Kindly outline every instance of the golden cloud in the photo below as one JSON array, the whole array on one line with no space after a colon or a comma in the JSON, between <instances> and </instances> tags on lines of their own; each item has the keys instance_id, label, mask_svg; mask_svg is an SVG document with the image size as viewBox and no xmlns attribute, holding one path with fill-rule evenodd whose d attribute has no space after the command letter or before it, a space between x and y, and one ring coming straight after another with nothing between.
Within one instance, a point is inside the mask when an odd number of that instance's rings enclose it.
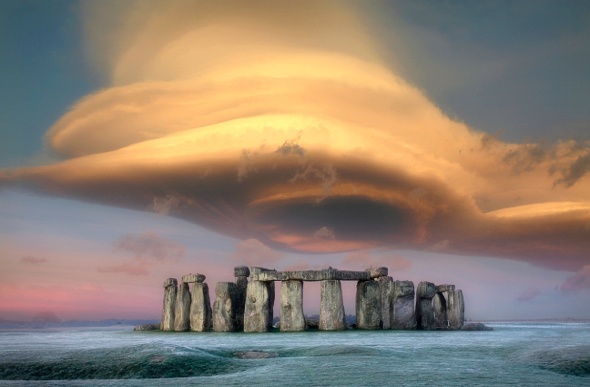
<instances>
[{"instance_id":1,"label":"golden cloud","mask_svg":"<svg viewBox=\"0 0 590 387\"><path fill-rule=\"evenodd\" d=\"M378 46L368 38L353 11L336 2L305 2L306 12L288 2L256 1L243 12L229 2L168 4L139 2L121 11L119 25L103 37L96 28L105 14L102 3L91 3L87 24L89 46L104 54L102 63L112 85L86 97L73 106L46 134L49 146L68 159L56 164L0 172L0 186L20 185L46 193L167 214L186 219L222 233L285 250L309 252L333 252L387 246L524 259L550 267L576 270L587 264L590 247L590 182L586 176L590 145L567 141L553 145L505 143L446 116L421 92L380 63Z\"/></svg>"}]
</instances>

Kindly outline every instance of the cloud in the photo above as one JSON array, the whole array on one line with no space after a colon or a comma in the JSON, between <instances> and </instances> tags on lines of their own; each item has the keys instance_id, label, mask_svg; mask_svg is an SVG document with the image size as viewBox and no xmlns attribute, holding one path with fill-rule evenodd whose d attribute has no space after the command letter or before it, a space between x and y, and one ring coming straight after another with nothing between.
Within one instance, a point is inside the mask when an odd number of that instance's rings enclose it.
<instances>
[{"instance_id":1,"label":"cloud","mask_svg":"<svg viewBox=\"0 0 590 387\"><path fill-rule=\"evenodd\" d=\"M295 251L313 253L343 252L378 247L443 251L449 253L510 258L560 270L578 270L588 264L590 245L590 180L586 176L590 144L573 141L514 144L475 130L447 116L422 93L382 63L378 45L371 41L353 11L336 1L296 3L255 0L245 11L221 2L175 3L175 7L140 2L121 7L107 34L89 27L110 15L103 2L86 4L89 49L110 81L107 87L81 99L50 128L46 136L48 146L65 158L63 162L43 166L0 171L0 187L22 187L38 192L140 210L148 209L187 220L247 242L238 249ZM180 252L168 246L162 250L152 246L148 242L131 239L119 243L117 251L130 252L136 261L101 269L135 274L144 274L150 265Z\"/></svg>"},{"instance_id":2,"label":"cloud","mask_svg":"<svg viewBox=\"0 0 590 387\"><path fill-rule=\"evenodd\" d=\"M560 286L560 290L567 292L577 292L577 291L590 289L590 265L586 265L581 269L573 276L567 278L565 282Z\"/></svg>"},{"instance_id":3,"label":"cloud","mask_svg":"<svg viewBox=\"0 0 590 387\"><path fill-rule=\"evenodd\" d=\"M371 267L388 267L389 271L389 275L395 277L398 272L407 270L412 267L411 261L401 256L395 254L379 255L375 255L368 251L355 251L345 255L342 261L343 267L352 267L358 270L364 270Z\"/></svg>"},{"instance_id":4,"label":"cloud","mask_svg":"<svg viewBox=\"0 0 590 387\"><path fill-rule=\"evenodd\" d=\"M542 293L541 292L540 290L536 288L529 288L515 299L518 302L530 302Z\"/></svg>"},{"instance_id":5,"label":"cloud","mask_svg":"<svg viewBox=\"0 0 590 387\"><path fill-rule=\"evenodd\" d=\"M132 259L126 262L120 264L103 266L99 266L97 270L102 273L122 273L130 275L147 275L155 265L168 263L177 262L184 256L186 248L182 244L152 232L146 232L139 234L127 234L118 239L114 244L114 251L132 254Z\"/></svg>"},{"instance_id":6,"label":"cloud","mask_svg":"<svg viewBox=\"0 0 590 387\"><path fill-rule=\"evenodd\" d=\"M251 266L262 266L279 261L284 255L284 253L273 250L256 239L251 238L240 242L236 245L236 251L233 255L232 259L237 262Z\"/></svg>"},{"instance_id":7,"label":"cloud","mask_svg":"<svg viewBox=\"0 0 590 387\"><path fill-rule=\"evenodd\" d=\"M26 256L19 259L19 262L26 264L35 265L39 265L47 263L49 261L45 258L41 257L30 256Z\"/></svg>"}]
</instances>

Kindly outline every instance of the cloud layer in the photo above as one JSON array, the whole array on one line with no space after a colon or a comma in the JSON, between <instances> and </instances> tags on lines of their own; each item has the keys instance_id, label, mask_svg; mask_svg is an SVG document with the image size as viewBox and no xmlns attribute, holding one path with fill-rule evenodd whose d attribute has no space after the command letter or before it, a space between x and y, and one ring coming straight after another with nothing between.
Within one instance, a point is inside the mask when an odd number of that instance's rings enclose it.
<instances>
[{"instance_id":1,"label":"cloud layer","mask_svg":"<svg viewBox=\"0 0 590 387\"><path fill-rule=\"evenodd\" d=\"M47 144L67 160L47 166L0 171L0 187L21 186L40 192L176 216L246 241L243 247L258 249L256 242L288 251L337 252L381 246L513 258L557 269L578 270L588 264L590 245L590 185L589 172L590 144L568 141L552 144L510 144L447 117L418 90L381 64L379 48L356 19L353 11L333 2L306 2L306 7L260 0L243 13L227 3L204 4L178 2L171 6L148 2L131 3L118 13L120 19L106 35L96 28L109 15L103 3L89 3L86 18L88 49L109 82L109 86L80 100L47 133Z\"/></svg>"}]
</instances>

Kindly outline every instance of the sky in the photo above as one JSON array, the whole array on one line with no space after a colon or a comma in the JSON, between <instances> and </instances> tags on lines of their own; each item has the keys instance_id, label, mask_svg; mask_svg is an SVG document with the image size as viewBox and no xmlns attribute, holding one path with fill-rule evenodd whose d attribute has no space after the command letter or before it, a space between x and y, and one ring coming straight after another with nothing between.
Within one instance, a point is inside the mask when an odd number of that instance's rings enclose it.
<instances>
[{"instance_id":1,"label":"sky","mask_svg":"<svg viewBox=\"0 0 590 387\"><path fill-rule=\"evenodd\" d=\"M216 282L233 280L233 266L259 266L281 270L334 268L357 270L386 265L393 279L454 284L464 292L468 320L590 318L590 193L590 17L590 5L584 1L322 1L132 1L0 0L0 320L29 320L49 315L61 319L160 318L164 279L190 273L205 273L213 297ZM308 314L319 311L319 283L304 284L304 308ZM343 283L346 313L354 313L355 283Z\"/></svg>"}]
</instances>

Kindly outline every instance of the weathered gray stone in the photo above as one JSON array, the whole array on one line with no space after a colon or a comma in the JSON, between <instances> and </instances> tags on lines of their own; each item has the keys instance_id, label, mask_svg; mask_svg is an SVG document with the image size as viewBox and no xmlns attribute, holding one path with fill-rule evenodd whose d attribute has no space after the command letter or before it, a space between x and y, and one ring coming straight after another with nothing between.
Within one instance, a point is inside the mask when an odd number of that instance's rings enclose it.
<instances>
[{"instance_id":1,"label":"weathered gray stone","mask_svg":"<svg viewBox=\"0 0 590 387\"><path fill-rule=\"evenodd\" d=\"M281 287L280 300L281 312L280 319L281 317L280 330L283 331L304 331L306 326L303 311L303 281L299 280L282 281Z\"/></svg>"},{"instance_id":2,"label":"weathered gray stone","mask_svg":"<svg viewBox=\"0 0 590 387\"><path fill-rule=\"evenodd\" d=\"M237 293L236 298L236 331L243 331L244 327L244 314L246 299L246 294L248 282L247 276L236 276L236 289Z\"/></svg>"},{"instance_id":3,"label":"weathered gray stone","mask_svg":"<svg viewBox=\"0 0 590 387\"><path fill-rule=\"evenodd\" d=\"M312 281L335 280L369 280L371 277L371 273L367 271L343 271L331 268L322 270L300 271L278 271L255 267L250 268L251 280L269 281L278 281L295 280Z\"/></svg>"},{"instance_id":4,"label":"weathered gray stone","mask_svg":"<svg viewBox=\"0 0 590 387\"><path fill-rule=\"evenodd\" d=\"M190 330L198 332L202 332L211 330L212 324L212 312L211 308L208 284L204 283L194 283L192 288L191 297L192 301L190 311Z\"/></svg>"},{"instance_id":5,"label":"weathered gray stone","mask_svg":"<svg viewBox=\"0 0 590 387\"><path fill-rule=\"evenodd\" d=\"M383 276L375 279L375 281L379 284L381 296L381 313L382 329L392 329L393 313L393 306L394 286L393 279L388 276Z\"/></svg>"},{"instance_id":6,"label":"weathered gray stone","mask_svg":"<svg viewBox=\"0 0 590 387\"><path fill-rule=\"evenodd\" d=\"M415 296L414 285L412 281L394 281L393 308L393 316L391 329L415 329L416 325L416 320L414 310L414 303L415 305L414 296Z\"/></svg>"},{"instance_id":7,"label":"weathered gray stone","mask_svg":"<svg viewBox=\"0 0 590 387\"><path fill-rule=\"evenodd\" d=\"M368 269L367 268L366 272L369 272L371 278L374 279L381 277L382 277L388 276L388 268L386 267L372 267Z\"/></svg>"},{"instance_id":8,"label":"weathered gray stone","mask_svg":"<svg viewBox=\"0 0 590 387\"><path fill-rule=\"evenodd\" d=\"M236 266L238 267L234 267L234 276L237 277L247 277L250 275L250 271L248 267L246 266Z\"/></svg>"},{"instance_id":9,"label":"weathered gray stone","mask_svg":"<svg viewBox=\"0 0 590 387\"><path fill-rule=\"evenodd\" d=\"M161 326L161 331L173 331L174 329L175 308L176 304L177 290L177 280L174 278L168 278L164 283L164 291L163 308Z\"/></svg>"},{"instance_id":10,"label":"weathered gray stone","mask_svg":"<svg viewBox=\"0 0 590 387\"><path fill-rule=\"evenodd\" d=\"M190 315L191 297L188 283L182 282L178 290L175 310L174 331L188 331L190 328Z\"/></svg>"},{"instance_id":11,"label":"weathered gray stone","mask_svg":"<svg viewBox=\"0 0 590 387\"><path fill-rule=\"evenodd\" d=\"M455 286L454 285L450 285L446 284L444 285L437 285L436 288L436 292L445 293L443 292L453 291L455 290Z\"/></svg>"},{"instance_id":12,"label":"weathered gray stone","mask_svg":"<svg viewBox=\"0 0 590 387\"><path fill-rule=\"evenodd\" d=\"M182 278L182 282L187 283L202 283L205 281L206 277L204 274L200 274L196 273L198 274L193 274L183 275Z\"/></svg>"},{"instance_id":13,"label":"weathered gray stone","mask_svg":"<svg viewBox=\"0 0 590 387\"><path fill-rule=\"evenodd\" d=\"M420 282L417 289L416 310L416 320L418 329L427 330L435 329L435 324L433 304L432 299L436 293L436 287L433 283L427 282Z\"/></svg>"},{"instance_id":14,"label":"weathered gray stone","mask_svg":"<svg viewBox=\"0 0 590 387\"><path fill-rule=\"evenodd\" d=\"M447 314L447 304L445 298L441 292L437 292L433 298L432 301L435 329L447 329L449 326Z\"/></svg>"},{"instance_id":15,"label":"weathered gray stone","mask_svg":"<svg viewBox=\"0 0 590 387\"><path fill-rule=\"evenodd\" d=\"M217 332L232 332L236 330L236 312L238 291L236 283L230 282L218 282L215 289L216 297L213 307L212 314L212 320L213 330Z\"/></svg>"},{"instance_id":16,"label":"weathered gray stone","mask_svg":"<svg viewBox=\"0 0 590 387\"><path fill-rule=\"evenodd\" d=\"M416 293L418 298L421 298L432 299L436 293L436 285L430 282L420 282L417 289Z\"/></svg>"},{"instance_id":17,"label":"weathered gray stone","mask_svg":"<svg viewBox=\"0 0 590 387\"><path fill-rule=\"evenodd\" d=\"M464 305L463 294L461 290L457 290L455 291L449 292L448 304L447 309L449 324L449 329L461 329L464 323Z\"/></svg>"},{"instance_id":18,"label":"weathered gray stone","mask_svg":"<svg viewBox=\"0 0 590 387\"><path fill-rule=\"evenodd\" d=\"M360 281L357 283L356 302L356 323L357 329L372 330L381 329L381 293L380 288L377 282L373 280L368 281Z\"/></svg>"},{"instance_id":19,"label":"weathered gray stone","mask_svg":"<svg viewBox=\"0 0 590 387\"><path fill-rule=\"evenodd\" d=\"M248 283L247 287L244 317L244 332L265 332L271 329L272 324L274 296L274 283L254 280Z\"/></svg>"},{"instance_id":20,"label":"weathered gray stone","mask_svg":"<svg viewBox=\"0 0 590 387\"><path fill-rule=\"evenodd\" d=\"M323 280L321 283L320 308L320 318L318 328L319 330L328 331L333 331L344 330L347 328L345 320L345 314L342 295L341 282L338 280Z\"/></svg>"}]
</instances>

